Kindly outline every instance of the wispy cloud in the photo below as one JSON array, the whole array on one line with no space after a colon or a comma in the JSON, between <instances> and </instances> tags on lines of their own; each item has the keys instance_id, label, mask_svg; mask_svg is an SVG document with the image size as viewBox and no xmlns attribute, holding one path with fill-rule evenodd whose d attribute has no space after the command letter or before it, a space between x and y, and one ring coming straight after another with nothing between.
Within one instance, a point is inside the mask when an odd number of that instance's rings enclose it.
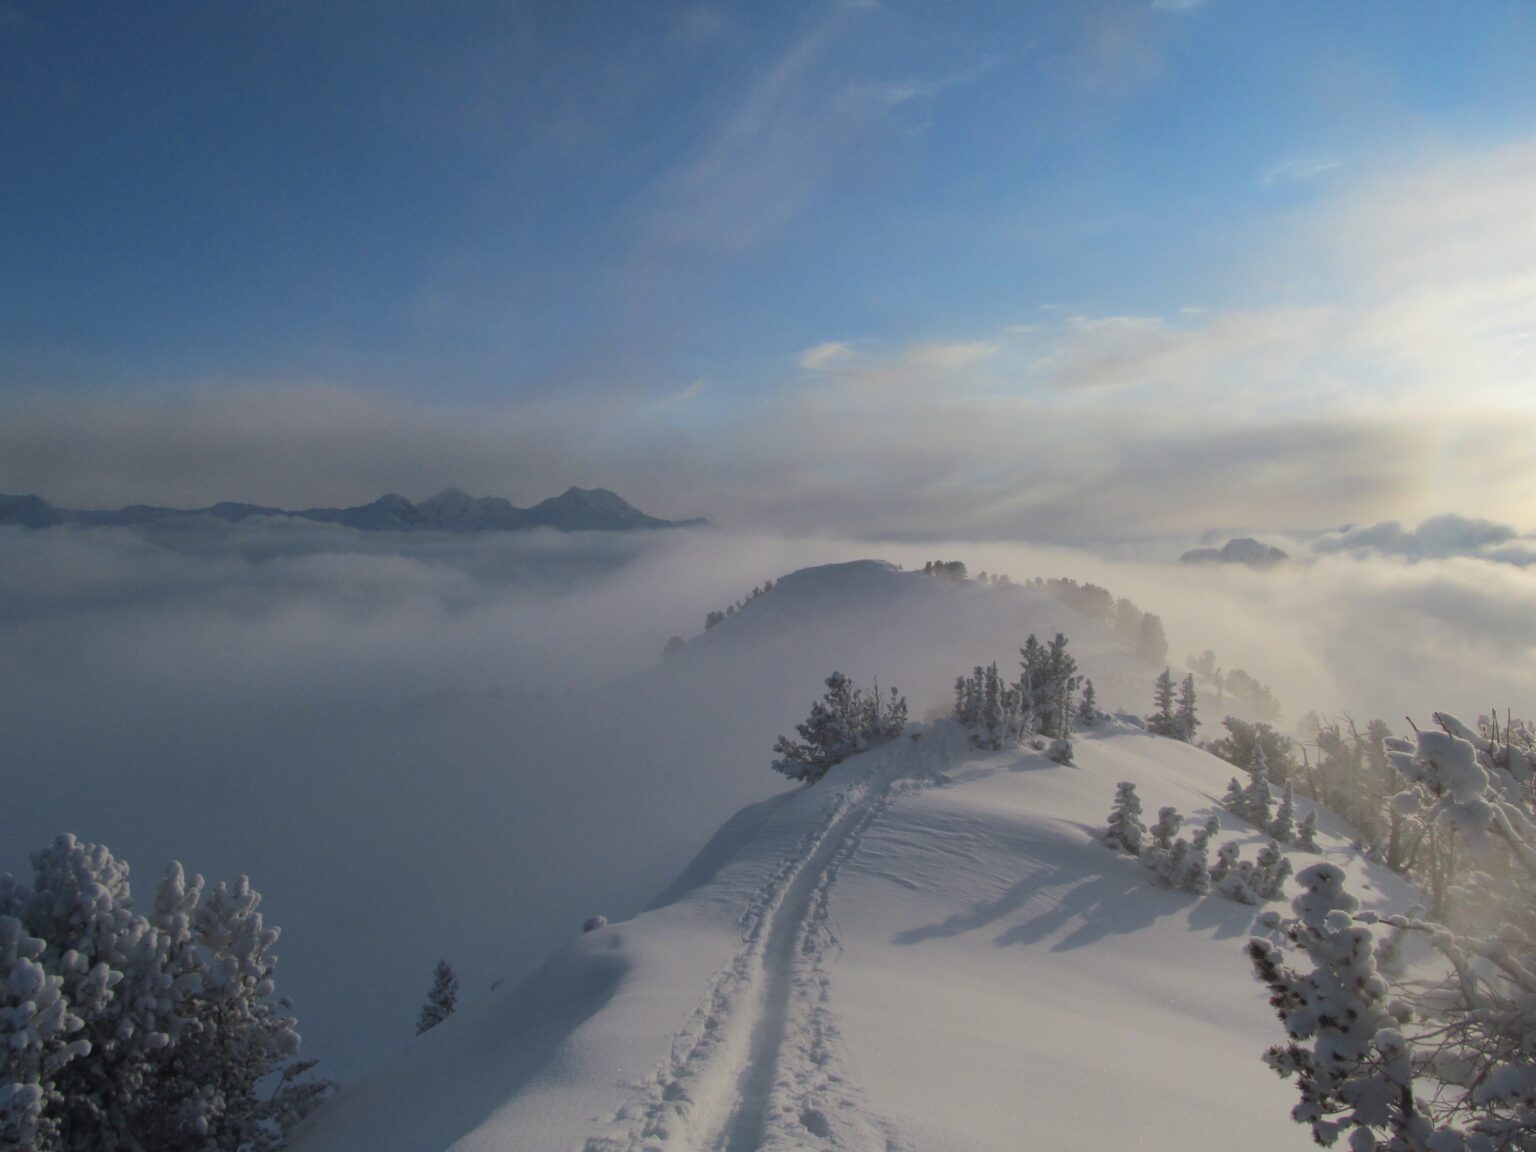
<instances>
[{"instance_id":1,"label":"wispy cloud","mask_svg":"<svg viewBox=\"0 0 1536 1152\"><path fill-rule=\"evenodd\" d=\"M1321 157L1305 157L1288 159L1273 166L1259 180L1260 185L1267 188L1286 183L1306 182L1341 167L1342 162L1334 159Z\"/></svg>"},{"instance_id":2,"label":"wispy cloud","mask_svg":"<svg viewBox=\"0 0 1536 1152\"><path fill-rule=\"evenodd\" d=\"M698 397L707 387L708 381L701 376L679 391L667 397L664 401L665 406L675 406L683 404Z\"/></svg>"},{"instance_id":3,"label":"wispy cloud","mask_svg":"<svg viewBox=\"0 0 1536 1152\"><path fill-rule=\"evenodd\" d=\"M799 367L810 370L819 371L839 363L846 362L854 353L849 343L839 341L827 341L803 351L798 360Z\"/></svg>"},{"instance_id":4,"label":"wispy cloud","mask_svg":"<svg viewBox=\"0 0 1536 1152\"><path fill-rule=\"evenodd\" d=\"M1151 7L1155 10L1173 13L1190 13L1202 7L1206 0L1152 0Z\"/></svg>"}]
</instances>

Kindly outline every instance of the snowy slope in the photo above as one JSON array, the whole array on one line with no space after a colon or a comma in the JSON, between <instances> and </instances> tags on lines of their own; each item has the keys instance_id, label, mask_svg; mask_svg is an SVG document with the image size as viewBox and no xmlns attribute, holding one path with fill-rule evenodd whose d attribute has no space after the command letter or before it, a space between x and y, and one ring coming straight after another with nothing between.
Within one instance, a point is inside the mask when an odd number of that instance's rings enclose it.
<instances>
[{"instance_id":1,"label":"snowy slope","mask_svg":"<svg viewBox=\"0 0 1536 1152\"><path fill-rule=\"evenodd\" d=\"M1287 1119L1292 1093L1258 1059L1278 1028L1241 951L1259 909L1156 888L1138 862L1111 852L1097 841L1117 780L1134 780L1149 811L1173 803L1191 817L1213 811L1231 768L1199 750L1121 727L1079 741L1077 766L1059 766L1030 751L977 755L947 722L843 763L819 783L750 807L727 825L657 908L575 940L524 985L466 1008L331 1103L298 1140L299 1152L455 1152L810 1149L879 1150L1148 1148L1304 1149L1308 1134ZM1395 908L1411 898L1395 877L1357 859L1326 813L1320 841L1365 897ZM1229 816L1221 838L1261 841Z\"/></svg>"},{"instance_id":2,"label":"snowy slope","mask_svg":"<svg viewBox=\"0 0 1536 1152\"><path fill-rule=\"evenodd\" d=\"M259 636L329 638L328 615L306 600L231 627L213 606L198 608L184 625L230 641L162 667L159 617L118 636L89 614L68 642L44 609L22 634L33 638L0 655L18 689L0 705L11 722L0 762L24 782L0 809L0 871L26 869L26 853L62 830L108 845L150 878L171 858L215 879L249 874L271 922L282 927L280 988L294 998L308 1054L332 1077L349 1081L408 1040L435 962L448 958L471 996L525 977L590 914L622 918L646 906L733 811L781 792L784 781L768 769L774 739L803 717L831 670L900 686L917 717L951 699L954 676L995 658L1012 676L1025 635L1065 632L1103 707L1150 708L1155 670L1136 661L1114 637L1040 588L962 583L865 561L799 570L670 657L590 691L497 695L475 665L455 666L452 639L466 626L454 604L410 600L397 610L435 635L427 662L444 661L443 679L465 690L424 699L416 654L399 651L393 629L360 650L376 658L329 666L290 687L271 671L287 665ZM29 660L89 668L117 690L93 699L86 724L78 700L29 696ZM525 662L517 629L489 614L473 616L506 644L509 669ZM360 614L374 597L372 561L353 570ZM617 576L603 593L617 601L633 594ZM216 604L229 595L224 574L204 596Z\"/></svg>"}]
</instances>

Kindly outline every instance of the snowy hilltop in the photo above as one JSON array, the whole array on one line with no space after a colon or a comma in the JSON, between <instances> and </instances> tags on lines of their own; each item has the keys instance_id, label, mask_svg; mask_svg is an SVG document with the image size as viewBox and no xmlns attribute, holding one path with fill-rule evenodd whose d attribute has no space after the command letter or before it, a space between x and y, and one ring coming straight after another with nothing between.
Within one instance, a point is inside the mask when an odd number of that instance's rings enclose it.
<instances>
[{"instance_id":1,"label":"snowy hilltop","mask_svg":"<svg viewBox=\"0 0 1536 1152\"><path fill-rule=\"evenodd\" d=\"M294 1146L304 1152L366 1152L503 1149L597 1152L760 1149L932 1150L1234 1147L1296 1150L1309 1146L1307 1130L1285 1121L1293 1093L1258 1058L1275 1036L1274 1017L1242 951L1261 924L1262 907L1166 887L1146 865L1103 844L1104 819L1122 782L1200 822L1219 815L1227 838L1249 857L1270 837L1219 808L1231 766L1196 748L1107 719L1078 738L1075 764L1060 764L1027 747L985 752L953 721L919 729L835 766L819 783L751 805L732 818L648 912L579 936L522 985L461 1010L319 1112ZM1337 864L1375 908L1395 912L1413 901L1409 887L1350 848L1350 830L1324 812L1316 834L1320 857Z\"/></svg>"},{"instance_id":2,"label":"snowy hilltop","mask_svg":"<svg viewBox=\"0 0 1536 1152\"><path fill-rule=\"evenodd\" d=\"M193 509L135 505L113 510L72 510L60 508L35 495L0 496L0 525L40 528L69 524L82 526L129 527L207 516L230 524L262 518L293 519L340 525L362 531L437 531L474 532L548 527L561 531L612 531L645 528L700 527L709 523L702 519L674 521L648 516L608 489L571 487L560 495L523 509L500 497L474 497L452 487L416 504L393 492L365 505L294 510L228 501Z\"/></svg>"}]
</instances>

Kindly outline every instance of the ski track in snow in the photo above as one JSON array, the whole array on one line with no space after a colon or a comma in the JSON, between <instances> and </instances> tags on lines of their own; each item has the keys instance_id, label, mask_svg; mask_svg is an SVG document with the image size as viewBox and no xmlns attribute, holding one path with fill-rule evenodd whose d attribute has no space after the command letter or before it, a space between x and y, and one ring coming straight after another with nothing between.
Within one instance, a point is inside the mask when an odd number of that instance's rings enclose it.
<instances>
[{"instance_id":1,"label":"ski track in snow","mask_svg":"<svg viewBox=\"0 0 1536 1152\"><path fill-rule=\"evenodd\" d=\"M848 1076L839 1027L831 1007L828 965L839 948L830 900L840 870L857 851L863 833L895 797L920 784L915 778L928 757L895 747L877 764L829 798L823 817L754 894L741 918L742 947L712 980L708 994L673 1040L670 1056L630 1102L620 1109L606 1133L588 1139L583 1152L748 1152L815 1148L826 1152L904 1152L906 1145L883 1123L867 1114L857 1083Z\"/></svg>"}]
</instances>

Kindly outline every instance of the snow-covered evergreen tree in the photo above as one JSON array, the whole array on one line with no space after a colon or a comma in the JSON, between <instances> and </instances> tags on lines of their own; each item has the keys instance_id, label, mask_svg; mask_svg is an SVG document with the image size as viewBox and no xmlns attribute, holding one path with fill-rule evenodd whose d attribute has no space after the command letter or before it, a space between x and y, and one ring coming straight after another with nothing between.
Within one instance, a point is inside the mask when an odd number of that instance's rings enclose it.
<instances>
[{"instance_id":1,"label":"snow-covered evergreen tree","mask_svg":"<svg viewBox=\"0 0 1536 1152\"><path fill-rule=\"evenodd\" d=\"M1173 722L1174 732L1178 738L1187 742L1193 742L1199 723L1196 710L1196 692L1193 674L1186 676L1180 685L1176 710Z\"/></svg>"},{"instance_id":2,"label":"snow-covered evergreen tree","mask_svg":"<svg viewBox=\"0 0 1536 1152\"><path fill-rule=\"evenodd\" d=\"M1268 780L1267 763L1261 746L1255 746L1254 759L1250 766L1250 780L1243 790L1240 805L1234 813L1263 831L1268 829L1273 820L1273 799Z\"/></svg>"},{"instance_id":3,"label":"snow-covered evergreen tree","mask_svg":"<svg viewBox=\"0 0 1536 1152\"><path fill-rule=\"evenodd\" d=\"M1281 852L1277 844L1272 842L1259 849L1250 879L1252 891L1260 902L1283 898L1285 881L1291 876L1292 868L1289 859Z\"/></svg>"},{"instance_id":4,"label":"snow-covered evergreen tree","mask_svg":"<svg viewBox=\"0 0 1536 1152\"><path fill-rule=\"evenodd\" d=\"M58 1113L63 1100L54 1083L55 1074L70 1061L89 1053L89 1041L78 1036L85 1022L71 1012L61 992L63 977L48 971L41 961L47 942L29 935L18 917L6 913L0 903L0 1009L0 1147L11 1149L54 1148L58 1135Z\"/></svg>"},{"instance_id":5,"label":"snow-covered evergreen tree","mask_svg":"<svg viewBox=\"0 0 1536 1152\"><path fill-rule=\"evenodd\" d=\"M1092 679L1084 679L1082 695L1077 710L1077 722L1083 726L1090 727L1097 725L1103 717L1097 705L1096 693Z\"/></svg>"},{"instance_id":6,"label":"snow-covered evergreen tree","mask_svg":"<svg viewBox=\"0 0 1536 1152\"><path fill-rule=\"evenodd\" d=\"M420 1035L446 1020L455 1010L459 983L457 975L447 961L440 959L434 969L432 986L420 1012L415 1033Z\"/></svg>"},{"instance_id":7,"label":"snow-covered evergreen tree","mask_svg":"<svg viewBox=\"0 0 1536 1152\"><path fill-rule=\"evenodd\" d=\"M1285 784L1296 771L1295 746L1291 739L1264 722L1250 724L1235 717L1228 716L1221 722L1229 734L1205 745L1206 750L1246 770L1252 762L1255 744L1262 747L1272 783Z\"/></svg>"},{"instance_id":8,"label":"snow-covered evergreen tree","mask_svg":"<svg viewBox=\"0 0 1536 1152\"><path fill-rule=\"evenodd\" d=\"M1317 820L1317 814L1315 809L1309 811L1300 824L1294 843L1294 847L1303 852L1316 853L1320 851L1316 840Z\"/></svg>"},{"instance_id":9,"label":"snow-covered evergreen tree","mask_svg":"<svg viewBox=\"0 0 1536 1152\"><path fill-rule=\"evenodd\" d=\"M1267 829L1268 833L1277 841L1283 844L1292 844L1296 838L1295 806L1293 787L1287 783L1283 790L1281 803Z\"/></svg>"},{"instance_id":10,"label":"snow-covered evergreen tree","mask_svg":"<svg viewBox=\"0 0 1536 1152\"><path fill-rule=\"evenodd\" d=\"M1154 843L1158 848L1167 849L1171 847L1183 823L1183 817L1173 805L1160 808L1157 822L1149 829Z\"/></svg>"},{"instance_id":11,"label":"snow-covered evergreen tree","mask_svg":"<svg viewBox=\"0 0 1536 1152\"><path fill-rule=\"evenodd\" d=\"M1220 803L1222 808L1234 814L1240 814L1243 807L1243 801L1244 787L1237 777L1231 777L1226 791Z\"/></svg>"},{"instance_id":12,"label":"snow-covered evergreen tree","mask_svg":"<svg viewBox=\"0 0 1536 1152\"><path fill-rule=\"evenodd\" d=\"M1175 715L1174 686L1170 668L1165 668L1156 681L1153 714L1147 718L1147 729L1155 735L1178 738L1178 731Z\"/></svg>"},{"instance_id":13,"label":"snow-covered evergreen tree","mask_svg":"<svg viewBox=\"0 0 1536 1152\"><path fill-rule=\"evenodd\" d=\"M1348 1131L1352 1146L1421 1152L1475 1152L1530 1149L1536 1124L1536 939L1530 928L1536 899L1536 823L1529 815L1536 790L1536 758L1505 734L1502 741L1471 729L1450 715L1435 714L1442 731L1419 731L1413 741L1389 739L1385 748L1393 769L1427 800L1425 834L1461 842L1502 880L1485 886L1486 905L1462 928L1414 916L1392 916L1384 921L1394 933L1419 935L1441 958L1439 981L1426 961L1416 963L1412 981L1391 987L1376 964L1396 950L1395 938L1373 947L1374 914L1360 912L1339 868L1325 863L1307 868L1298 879L1306 889L1283 933L1295 952L1313 964L1311 972L1292 969L1283 948L1262 940L1249 943L1256 972L1269 988L1291 1043L1271 1049L1266 1057L1279 1073L1296 1078L1302 1099L1294 1114L1325 1144Z\"/></svg>"},{"instance_id":14,"label":"snow-covered evergreen tree","mask_svg":"<svg viewBox=\"0 0 1536 1152\"><path fill-rule=\"evenodd\" d=\"M1203 895L1210 890L1211 882L1209 869L1208 848L1210 839L1220 828L1214 815L1203 824L1194 828L1189 838L1175 837L1184 820L1173 807L1165 807L1160 810L1158 824L1151 830L1154 842L1143 851L1142 860L1160 883L1174 889Z\"/></svg>"},{"instance_id":15,"label":"snow-covered evergreen tree","mask_svg":"<svg viewBox=\"0 0 1536 1152\"><path fill-rule=\"evenodd\" d=\"M773 749L779 755L771 767L792 779L810 782L818 780L834 765L850 756L893 738L903 730L907 722L907 703L894 687L883 697L877 687L868 695L856 688L845 675L835 671L826 680L826 691L822 699L814 702L807 720L795 726L800 742L780 735Z\"/></svg>"},{"instance_id":16,"label":"snow-covered evergreen tree","mask_svg":"<svg viewBox=\"0 0 1536 1152\"><path fill-rule=\"evenodd\" d=\"M84 1152L88 1149L151 1149L180 1152L226 1149L261 1152L279 1147L285 1131L325 1093L327 1085L302 1078L311 1065L294 1060L300 1039L273 984L271 948L277 937L255 910L260 898L243 878L231 889L221 885L205 898L201 878L187 879L178 864L168 869L149 918L134 911L126 865L103 847L63 836L34 856L31 886L0 877L0 1133L37 1152Z\"/></svg>"},{"instance_id":17,"label":"snow-covered evergreen tree","mask_svg":"<svg viewBox=\"0 0 1536 1152\"><path fill-rule=\"evenodd\" d=\"M1264 1058L1281 1076L1297 1079L1301 1100L1292 1115L1297 1122L1309 1125L1318 1143L1327 1146L1349 1132L1351 1149L1394 1148L1407 1152L1464 1149L1462 1141L1431 1144L1435 1129L1413 1092L1415 1075L1409 1047L1399 1029L1401 1022L1387 1011L1388 985L1376 970L1371 931L1353 921L1359 902L1345 890L1343 871L1333 864L1321 863L1307 868L1297 878L1304 891L1293 902L1295 918L1285 923L1282 936L1314 966L1307 973L1291 967L1281 946L1262 938L1252 938L1247 949L1258 978L1266 984L1290 1043L1269 1048ZM1388 1132L1391 1144L1377 1144L1374 1132Z\"/></svg>"},{"instance_id":18,"label":"snow-covered evergreen tree","mask_svg":"<svg viewBox=\"0 0 1536 1152\"><path fill-rule=\"evenodd\" d=\"M1139 856L1142 851L1147 830L1141 818L1142 806L1133 783L1126 781L1118 784L1113 808L1108 819L1104 840L1106 844L1132 855Z\"/></svg>"}]
</instances>

